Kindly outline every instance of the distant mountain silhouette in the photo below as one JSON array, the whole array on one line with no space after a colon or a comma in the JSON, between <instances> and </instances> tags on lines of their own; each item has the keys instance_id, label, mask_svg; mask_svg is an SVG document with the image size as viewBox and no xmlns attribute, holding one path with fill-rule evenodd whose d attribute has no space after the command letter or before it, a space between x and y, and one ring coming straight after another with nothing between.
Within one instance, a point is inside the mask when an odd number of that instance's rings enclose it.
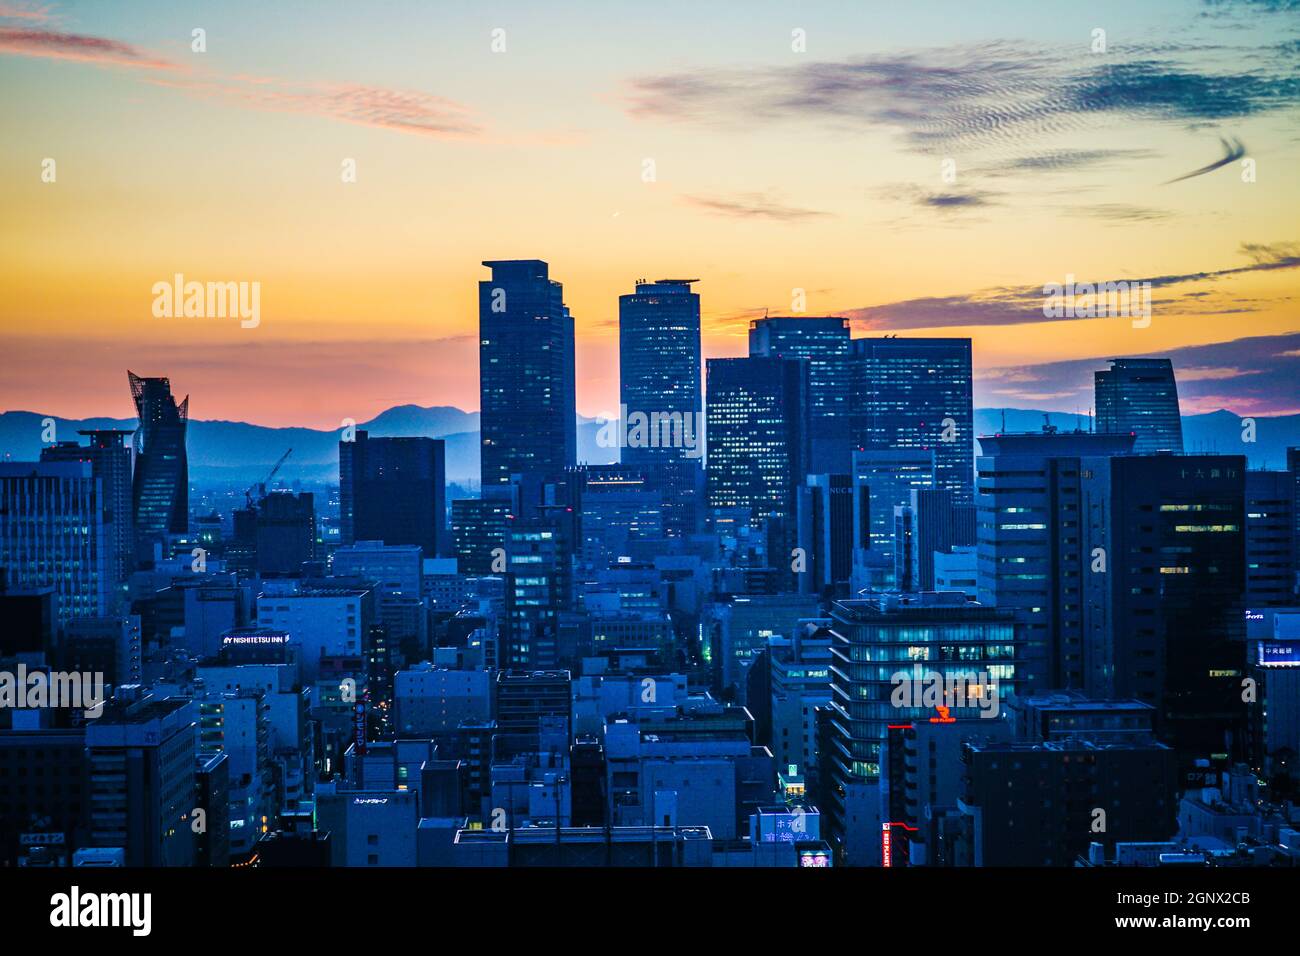
<instances>
[{"instance_id":1,"label":"distant mountain silhouette","mask_svg":"<svg viewBox=\"0 0 1300 956\"><path fill-rule=\"evenodd\" d=\"M188 446L192 481L244 485L263 479L287 448L294 450L276 477L313 483L337 481L337 445L341 430L326 431L296 427L272 428L240 422L195 420L190 423ZM424 407L404 405L391 408L356 426L375 436L407 435L440 438L446 442L448 482L476 485L479 477L478 413L449 406ZM1242 443L1241 417L1225 410L1183 417L1186 451L1247 454L1252 467L1283 468L1287 446L1300 446L1300 415L1256 418L1256 443ZM1039 431L1046 420L1063 431L1088 427L1087 417L1041 410L984 408L975 410L975 435L994 434L1004 429L1011 432ZM36 460L40 453L44 414L26 411L0 412L0 456L15 460ZM617 460L616 449L599 447L596 438L602 423L578 416L578 460L598 464ZM72 420L55 417L57 440L76 440L79 428L135 428L136 420L99 418Z\"/></svg>"},{"instance_id":2,"label":"distant mountain silhouette","mask_svg":"<svg viewBox=\"0 0 1300 956\"><path fill-rule=\"evenodd\" d=\"M1255 416L1255 443L1243 442L1242 416L1223 409L1208 413L1182 416L1185 452L1192 453L1246 454L1251 468L1285 469L1287 447L1300 446L1300 415L1268 417ZM1043 427L1045 414L1051 423L1062 431L1090 428L1087 415L1019 409L982 408L975 411L975 435L992 435L1004 430L1008 432L1038 432Z\"/></svg>"}]
</instances>

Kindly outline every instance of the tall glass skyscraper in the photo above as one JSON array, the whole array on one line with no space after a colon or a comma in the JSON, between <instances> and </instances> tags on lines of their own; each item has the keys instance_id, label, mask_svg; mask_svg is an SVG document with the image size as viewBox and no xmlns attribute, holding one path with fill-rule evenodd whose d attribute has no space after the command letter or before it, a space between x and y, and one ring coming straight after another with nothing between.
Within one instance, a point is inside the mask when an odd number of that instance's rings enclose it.
<instances>
[{"instance_id":1,"label":"tall glass skyscraper","mask_svg":"<svg viewBox=\"0 0 1300 956\"><path fill-rule=\"evenodd\" d=\"M768 358L720 358L707 361L707 492L709 507L715 511L733 509L748 516L752 527L765 529L769 562L775 568L790 566L792 552L797 543L796 523L798 490L808 474L809 444L807 423L808 377L806 360Z\"/></svg>"},{"instance_id":2,"label":"tall glass skyscraper","mask_svg":"<svg viewBox=\"0 0 1300 956\"><path fill-rule=\"evenodd\" d=\"M772 358L721 358L708 360L708 496L710 508L748 508L755 517L794 515L797 488L807 475L808 451L807 407L808 403L807 362Z\"/></svg>"},{"instance_id":3,"label":"tall glass skyscraper","mask_svg":"<svg viewBox=\"0 0 1300 956\"><path fill-rule=\"evenodd\" d=\"M892 338L852 339L853 441L861 449L918 449L935 451L935 486L952 491L954 507L971 506L974 502L974 466L971 339L963 338Z\"/></svg>"},{"instance_id":4,"label":"tall glass skyscraper","mask_svg":"<svg viewBox=\"0 0 1300 956\"><path fill-rule=\"evenodd\" d=\"M132 498L132 516L135 533L137 560L152 561L154 544L164 540L168 534L184 534L188 529L188 467L186 447L188 396L178 405L172 396L169 379L165 377L143 378L128 370L129 382L140 425L134 435L135 461Z\"/></svg>"},{"instance_id":5,"label":"tall glass skyscraper","mask_svg":"<svg viewBox=\"0 0 1300 956\"><path fill-rule=\"evenodd\" d=\"M128 430L98 429L78 432L90 438L87 445L71 442L60 442L41 450L41 461L90 461L94 474L103 480L105 523L111 526L114 580L117 587L123 588L134 566L135 538L132 523L132 473L131 452L124 440L132 433Z\"/></svg>"},{"instance_id":6,"label":"tall glass skyscraper","mask_svg":"<svg viewBox=\"0 0 1300 956\"><path fill-rule=\"evenodd\" d=\"M1121 358L1111 360L1111 368L1094 372L1097 432L1108 434L1131 433L1136 436L1134 453L1149 454L1161 451L1183 452L1183 444L1180 411L1175 378L1171 360L1163 358Z\"/></svg>"},{"instance_id":7,"label":"tall glass skyscraper","mask_svg":"<svg viewBox=\"0 0 1300 956\"><path fill-rule=\"evenodd\" d=\"M699 295L690 290L693 279L660 279L653 282L637 281L635 293L619 297L619 351L620 401L629 417L635 413L665 416L670 424L688 419L697 439L701 437L697 425L702 408L700 380L701 360ZM627 465L671 461L687 457L683 442L659 441L649 443L629 441L621 450L621 461Z\"/></svg>"},{"instance_id":8,"label":"tall glass skyscraper","mask_svg":"<svg viewBox=\"0 0 1300 956\"><path fill-rule=\"evenodd\" d=\"M101 617L110 613L115 580L113 530L105 500L105 482L87 461L43 461L38 462L0 462L0 571L3 583L19 589L53 587L57 600L57 619L61 627L74 618Z\"/></svg>"},{"instance_id":9,"label":"tall glass skyscraper","mask_svg":"<svg viewBox=\"0 0 1300 956\"><path fill-rule=\"evenodd\" d=\"M798 358L807 360L809 381L809 414L811 471L818 473L846 473L849 466L850 434L849 414L851 394L849 375L850 333L848 320L840 317L766 317L752 322L749 329L749 353L751 357Z\"/></svg>"},{"instance_id":10,"label":"tall glass skyscraper","mask_svg":"<svg viewBox=\"0 0 1300 956\"><path fill-rule=\"evenodd\" d=\"M540 260L483 261L492 271L492 278L479 282L480 338L481 478L484 496L500 495L509 487L511 474L555 475L576 464L576 430L574 321L563 301L562 284L549 278L549 264Z\"/></svg>"}]
</instances>

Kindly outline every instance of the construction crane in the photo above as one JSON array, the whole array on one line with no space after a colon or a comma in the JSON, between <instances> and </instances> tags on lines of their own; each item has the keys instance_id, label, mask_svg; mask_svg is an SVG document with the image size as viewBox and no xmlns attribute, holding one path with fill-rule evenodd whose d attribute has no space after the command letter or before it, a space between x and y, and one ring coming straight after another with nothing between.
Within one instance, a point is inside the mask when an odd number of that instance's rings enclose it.
<instances>
[{"instance_id":1,"label":"construction crane","mask_svg":"<svg viewBox=\"0 0 1300 956\"><path fill-rule=\"evenodd\" d=\"M277 461L264 481L260 483L255 483L246 490L246 503L250 508L252 504L252 496L254 491L259 491L261 496L265 496L265 488L271 481L292 452L291 446Z\"/></svg>"}]
</instances>

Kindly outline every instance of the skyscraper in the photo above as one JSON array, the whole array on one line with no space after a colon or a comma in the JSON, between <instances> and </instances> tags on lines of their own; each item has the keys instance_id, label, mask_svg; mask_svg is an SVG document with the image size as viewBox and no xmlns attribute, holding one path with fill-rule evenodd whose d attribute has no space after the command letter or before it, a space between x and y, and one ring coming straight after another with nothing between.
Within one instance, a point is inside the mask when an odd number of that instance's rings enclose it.
<instances>
[{"instance_id":1,"label":"skyscraper","mask_svg":"<svg viewBox=\"0 0 1300 956\"><path fill-rule=\"evenodd\" d=\"M809 391L810 469L817 473L834 472L845 473L849 466L850 436L850 332L848 320L840 317L766 317L749 323L749 353L751 357L803 359L808 363Z\"/></svg>"},{"instance_id":2,"label":"skyscraper","mask_svg":"<svg viewBox=\"0 0 1300 956\"><path fill-rule=\"evenodd\" d=\"M90 461L95 476L103 481L105 520L111 527L112 572L117 584L123 586L134 566L135 552L134 530L132 524L132 474L131 451L123 442L129 431L105 429L78 432L89 437L87 445L71 442L61 442L41 450L41 461Z\"/></svg>"},{"instance_id":3,"label":"skyscraper","mask_svg":"<svg viewBox=\"0 0 1300 956\"><path fill-rule=\"evenodd\" d=\"M1108 457L1132 453L1132 436L1047 432L1035 434L986 436L980 439L979 477L978 566L979 596L982 603L1015 610L1024 628L1025 662L1022 674L1028 691L1087 687L1083 595L1087 577L1105 572L1089 550L1080 525L1106 502L1084 492L1085 476L1105 468Z\"/></svg>"},{"instance_id":4,"label":"skyscraper","mask_svg":"<svg viewBox=\"0 0 1300 956\"><path fill-rule=\"evenodd\" d=\"M509 498L456 499L452 501L452 533L454 554L458 563L458 572L467 575L484 575L504 572L504 540L513 506ZM494 567L494 551L499 559Z\"/></svg>"},{"instance_id":5,"label":"skyscraper","mask_svg":"<svg viewBox=\"0 0 1300 956\"><path fill-rule=\"evenodd\" d=\"M1103 506L1086 510L1085 547L1091 555L1105 554L1106 572L1086 575L1083 597L1087 657L1100 658L1092 669L1099 676L1089 694L1137 699L1157 707L1157 734L1177 750L1184 768L1197 758L1238 759L1244 754L1246 715L1242 682L1246 675L1245 600L1246 584L1245 457L1222 455L1154 455L1109 458L1109 468L1096 468L1084 477L1083 496ZM1090 627L1090 619L1101 616L1101 626Z\"/></svg>"},{"instance_id":6,"label":"skyscraper","mask_svg":"<svg viewBox=\"0 0 1300 956\"><path fill-rule=\"evenodd\" d=\"M1134 449L1135 454L1148 454L1160 451L1183 452L1183 444L1180 411L1175 377L1171 361L1165 358L1120 358L1111 360L1111 368L1094 372L1097 432L1112 434L1133 433L1136 437Z\"/></svg>"},{"instance_id":7,"label":"skyscraper","mask_svg":"<svg viewBox=\"0 0 1300 956\"><path fill-rule=\"evenodd\" d=\"M935 453L931 450L903 448L855 451L852 456L853 511L853 591L866 587L877 590L888 590L895 587L895 538L894 507L909 504L912 490L933 488L935 484Z\"/></svg>"},{"instance_id":8,"label":"skyscraper","mask_svg":"<svg viewBox=\"0 0 1300 956\"><path fill-rule=\"evenodd\" d=\"M562 284L549 278L549 264L540 260L483 261L492 271L492 278L479 282L481 479L484 496L494 496L509 486L512 473L555 475L576 464L575 344L573 319L563 301Z\"/></svg>"},{"instance_id":9,"label":"skyscraper","mask_svg":"<svg viewBox=\"0 0 1300 956\"><path fill-rule=\"evenodd\" d=\"M932 449L935 454L935 485L952 491L955 507L973 505L974 467L971 340L966 338L890 338L852 339L853 442L860 449Z\"/></svg>"},{"instance_id":10,"label":"skyscraper","mask_svg":"<svg viewBox=\"0 0 1300 956\"><path fill-rule=\"evenodd\" d=\"M1247 557L1247 607L1252 610L1272 606L1285 607L1295 605L1296 567L1293 546L1293 530L1295 521L1293 493L1294 477L1290 471L1261 471L1246 472L1246 504L1245 525Z\"/></svg>"},{"instance_id":11,"label":"skyscraper","mask_svg":"<svg viewBox=\"0 0 1300 956\"><path fill-rule=\"evenodd\" d=\"M797 505L797 491L808 471L809 451L807 422L808 404L807 363L802 360L755 357L709 359L707 363L707 428L708 440L707 483L709 506L714 509L746 508L752 521L768 524L772 558L781 565L786 564L796 540L794 522Z\"/></svg>"},{"instance_id":12,"label":"skyscraper","mask_svg":"<svg viewBox=\"0 0 1300 956\"><path fill-rule=\"evenodd\" d=\"M249 501L246 508L233 511L233 538L228 547L226 556L231 565L246 574L258 573L264 576L292 575L300 574L304 563L315 559L317 536L313 494L278 491L263 495L257 502Z\"/></svg>"},{"instance_id":13,"label":"skyscraper","mask_svg":"<svg viewBox=\"0 0 1300 956\"><path fill-rule=\"evenodd\" d=\"M620 402L629 418L634 414L660 415L670 430L682 422L695 429L695 437L701 437L698 423L702 409L700 381L701 356L700 335L700 297L690 289L693 279L661 279L654 282L637 281L635 293L619 296L619 364ZM666 441L662 428L649 437L660 439L649 444L629 440L621 449L621 462L627 465L679 460L688 456L683 442ZM628 440L634 434L629 428Z\"/></svg>"},{"instance_id":14,"label":"skyscraper","mask_svg":"<svg viewBox=\"0 0 1300 956\"><path fill-rule=\"evenodd\" d=\"M870 792L881 782L881 750L889 726L933 720L971 720L973 727L996 724L998 709L978 704L972 697L944 694L935 705L919 694L903 696L896 691L907 682L924 683L934 678L944 687L978 685L988 704L998 702L1019 690L1019 645L1015 623L1008 612L967 603L963 594L930 592L917 595L881 595L869 600L840 601L832 603L830 733L829 749L819 755L830 782L831 803L820 808L829 815L836 838L843 846L856 803L879 808L878 793Z\"/></svg>"},{"instance_id":15,"label":"skyscraper","mask_svg":"<svg viewBox=\"0 0 1300 956\"><path fill-rule=\"evenodd\" d=\"M136 459L133 483L132 516L135 533L137 561L152 561L155 544L172 534L184 534L188 529L188 465L186 447L188 396L178 405L172 396L169 379L165 377L143 378L128 370L129 382L139 421L134 441Z\"/></svg>"},{"instance_id":16,"label":"skyscraper","mask_svg":"<svg viewBox=\"0 0 1300 956\"><path fill-rule=\"evenodd\" d=\"M80 461L48 461L44 462L0 462L0 567L15 590L52 587L57 598L56 616L60 626L78 617L103 617L109 613L115 579L112 526L106 521L102 479L94 475L92 463Z\"/></svg>"},{"instance_id":17,"label":"skyscraper","mask_svg":"<svg viewBox=\"0 0 1300 956\"><path fill-rule=\"evenodd\" d=\"M445 449L443 440L420 437L371 437L363 430L356 432L354 441L340 441L340 539L344 546L363 540L377 540L389 545L419 545L427 558L441 554L445 529Z\"/></svg>"},{"instance_id":18,"label":"skyscraper","mask_svg":"<svg viewBox=\"0 0 1300 956\"><path fill-rule=\"evenodd\" d=\"M556 667L560 661L559 640L559 614L570 607L573 579L573 540L566 522L543 516L532 519L512 519L507 528L504 545L506 553L505 618L502 637L502 657L504 666L511 669L534 670Z\"/></svg>"}]
</instances>

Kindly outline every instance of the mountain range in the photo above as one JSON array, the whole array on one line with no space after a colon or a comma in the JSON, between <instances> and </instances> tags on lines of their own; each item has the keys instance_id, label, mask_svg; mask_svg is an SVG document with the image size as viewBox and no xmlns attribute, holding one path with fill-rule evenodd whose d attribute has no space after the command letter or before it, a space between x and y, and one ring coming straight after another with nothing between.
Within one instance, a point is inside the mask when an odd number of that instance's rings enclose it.
<instances>
[{"instance_id":1,"label":"mountain range","mask_svg":"<svg viewBox=\"0 0 1300 956\"><path fill-rule=\"evenodd\" d=\"M189 424L188 445L191 479L199 483L247 485L264 479L276 461L291 447L293 453L280 469L276 479L312 484L337 481L339 430L326 431L299 427L269 427L234 421L194 420ZM478 414L450 406L401 405L390 408L356 427L375 436L421 436L444 439L446 445L448 482L476 486L479 474ZM1300 415L1255 418L1255 443L1244 443L1242 417L1224 409L1210 413L1183 416L1184 440L1187 452L1245 453L1254 468L1284 468L1287 446L1300 446ZM1047 423L1063 431L1088 427L1087 419L1073 414L1014 408L984 408L975 410L975 434L1038 431ZM28 411L0 412L0 459L21 461L39 458L46 415ZM578 416L578 460L594 463L614 461L613 449L600 447L596 439L603 422ZM54 417L57 440L78 440L78 429L103 428L135 429L136 419L67 419Z\"/></svg>"}]
</instances>

